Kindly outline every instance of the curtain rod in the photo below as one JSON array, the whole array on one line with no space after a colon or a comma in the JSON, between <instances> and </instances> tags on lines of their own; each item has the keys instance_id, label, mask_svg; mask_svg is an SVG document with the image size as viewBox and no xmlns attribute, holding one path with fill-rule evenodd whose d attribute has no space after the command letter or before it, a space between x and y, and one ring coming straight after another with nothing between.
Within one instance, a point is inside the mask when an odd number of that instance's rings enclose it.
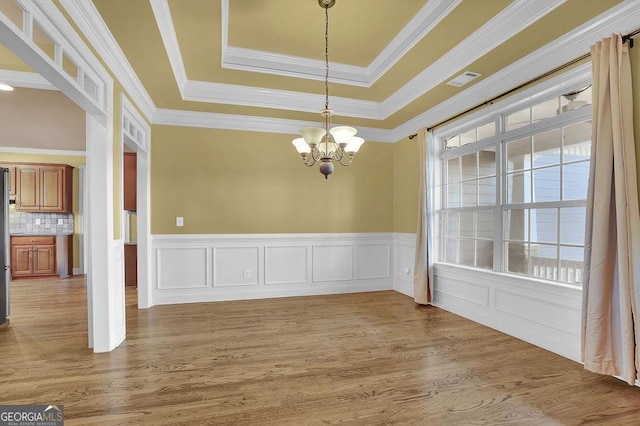
<instances>
[{"instance_id":1,"label":"curtain rod","mask_svg":"<svg viewBox=\"0 0 640 426\"><path fill-rule=\"evenodd\" d=\"M481 107L493 104L497 100L551 75L575 64L591 56L590 52L583 55L561 65L553 69L535 77L517 86L490 99L472 107L462 112L444 120L428 128L427 131L431 131L440 126L456 119L464 115ZM640 34L640 28L622 36L623 43L629 40L629 47L633 48L633 36ZM414 139L418 134L411 134L408 139Z\"/></svg>"}]
</instances>

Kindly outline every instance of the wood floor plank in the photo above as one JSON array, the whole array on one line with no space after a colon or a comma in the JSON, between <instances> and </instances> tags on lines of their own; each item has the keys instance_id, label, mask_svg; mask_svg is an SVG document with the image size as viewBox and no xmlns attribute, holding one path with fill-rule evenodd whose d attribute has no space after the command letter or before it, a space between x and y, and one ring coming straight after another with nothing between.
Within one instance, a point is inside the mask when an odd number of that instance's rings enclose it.
<instances>
[{"instance_id":1,"label":"wood floor plank","mask_svg":"<svg viewBox=\"0 0 640 426\"><path fill-rule=\"evenodd\" d=\"M329 424L396 425L571 425L594 424L631 425L640 424L640 390L615 379L586 372L577 363L439 309L416 305L411 299L392 291L356 294L161 306L145 310L136 309L135 288L127 288L127 340L111 354L94 354L87 348L86 295L83 279L76 277L59 281L37 280L13 282L11 326L0 329L0 404L64 404L66 425L142 424L165 425L324 425Z\"/></svg>"}]
</instances>

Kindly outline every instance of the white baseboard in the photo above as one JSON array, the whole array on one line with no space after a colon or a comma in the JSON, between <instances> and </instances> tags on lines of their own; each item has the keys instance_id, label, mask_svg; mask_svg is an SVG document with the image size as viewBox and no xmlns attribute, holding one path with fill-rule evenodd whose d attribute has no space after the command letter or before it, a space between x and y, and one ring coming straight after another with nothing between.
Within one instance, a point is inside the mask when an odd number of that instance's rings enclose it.
<instances>
[{"instance_id":1,"label":"white baseboard","mask_svg":"<svg viewBox=\"0 0 640 426\"><path fill-rule=\"evenodd\" d=\"M80 268L73 268L73 275L83 275L84 273L82 269Z\"/></svg>"}]
</instances>

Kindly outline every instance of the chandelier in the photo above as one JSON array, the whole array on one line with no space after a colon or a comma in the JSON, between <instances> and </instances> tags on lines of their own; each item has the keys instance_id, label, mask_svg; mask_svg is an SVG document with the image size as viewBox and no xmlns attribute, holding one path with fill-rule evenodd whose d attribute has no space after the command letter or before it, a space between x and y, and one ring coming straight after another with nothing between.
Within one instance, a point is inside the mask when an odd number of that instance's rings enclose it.
<instances>
[{"instance_id":1,"label":"chandelier","mask_svg":"<svg viewBox=\"0 0 640 426\"><path fill-rule=\"evenodd\" d=\"M328 9L335 5L335 0L318 0L319 5L325 9L325 108L319 112L323 118L323 127L306 127L300 130L301 138L296 138L292 142L307 167L313 166L316 162L320 163L320 172L327 178L334 171L333 159L343 166L349 166L360 147L364 143L364 139L356 136L357 129L347 126L339 126L331 128L331 119L333 112L329 107L329 92L328 88L329 70L328 47Z\"/></svg>"}]
</instances>

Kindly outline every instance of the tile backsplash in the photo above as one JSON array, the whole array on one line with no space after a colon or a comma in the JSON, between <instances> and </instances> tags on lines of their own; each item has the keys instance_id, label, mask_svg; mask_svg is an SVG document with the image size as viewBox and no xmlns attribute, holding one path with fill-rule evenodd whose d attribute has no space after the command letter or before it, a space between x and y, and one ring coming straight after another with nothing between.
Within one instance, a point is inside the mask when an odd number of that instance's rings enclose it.
<instances>
[{"instance_id":1,"label":"tile backsplash","mask_svg":"<svg viewBox=\"0 0 640 426\"><path fill-rule=\"evenodd\" d=\"M74 218L73 214L52 213L38 213L22 212L16 211L13 205L9 208L9 228L10 234L40 234L44 235L49 234L73 234L74 230ZM62 220L62 224L58 224L59 220Z\"/></svg>"}]
</instances>

